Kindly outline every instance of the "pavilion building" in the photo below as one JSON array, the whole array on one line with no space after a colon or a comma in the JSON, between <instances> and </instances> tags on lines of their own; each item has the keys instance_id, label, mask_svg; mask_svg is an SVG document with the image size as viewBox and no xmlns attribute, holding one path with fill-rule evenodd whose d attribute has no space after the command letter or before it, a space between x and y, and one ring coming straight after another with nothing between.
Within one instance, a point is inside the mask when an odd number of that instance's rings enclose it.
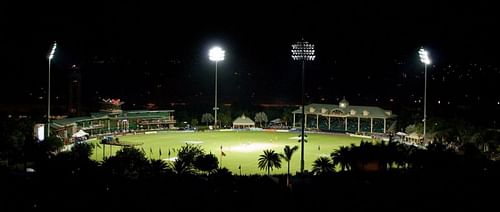
<instances>
[{"instance_id":1,"label":"pavilion building","mask_svg":"<svg viewBox=\"0 0 500 212\"><path fill-rule=\"evenodd\" d=\"M91 113L90 116L83 116L53 120L51 126L51 134L55 134L64 139L65 143L69 143L73 142L72 135L73 135L81 130L89 134L90 137L94 137L99 135L103 135L117 133L136 132L154 130L158 130L173 129L176 122L174 115L174 110L141 110L125 111L121 110L121 105L124 103L119 100L106 100L102 102L101 110L99 112Z\"/></svg>"},{"instance_id":2,"label":"pavilion building","mask_svg":"<svg viewBox=\"0 0 500 212\"><path fill-rule=\"evenodd\" d=\"M255 127L255 123L251 118L247 117L243 114L243 115L237 118L233 121L233 128L236 129L251 128Z\"/></svg>"},{"instance_id":3,"label":"pavilion building","mask_svg":"<svg viewBox=\"0 0 500 212\"><path fill-rule=\"evenodd\" d=\"M351 106L345 98L340 101L338 105L328 104L310 104L305 106L305 128L326 131L361 133L387 133L395 128L395 118L397 117L391 110L387 110L374 106ZM301 125L302 108L293 111L293 127L300 127Z\"/></svg>"}]
</instances>

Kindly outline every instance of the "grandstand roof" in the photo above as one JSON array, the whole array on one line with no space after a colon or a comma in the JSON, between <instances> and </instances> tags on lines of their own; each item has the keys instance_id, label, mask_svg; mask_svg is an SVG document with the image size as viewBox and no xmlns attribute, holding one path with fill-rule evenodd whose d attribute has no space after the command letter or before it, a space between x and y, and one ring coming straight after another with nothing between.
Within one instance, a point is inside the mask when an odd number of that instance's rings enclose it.
<instances>
[{"instance_id":1,"label":"grandstand roof","mask_svg":"<svg viewBox=\"0 0 500 212\"><path fill-rule=\"evenodd\" d=\"M175 112L175 110L128 110L130 111L125 111L123 112L130 113L155 113L170 112Z\"/></svg>"},{"instance_id":2,"label":"grandstand roof","mask_svg":"<svg viewBox=\"0 0 500 212\"><path fill-rule=\"evenodd\" d=\"M158 110L154 111L142 110L137 110L133 111L124 111L120 114L116 114L118 117L113 116L109 116L110 114L106 112L101 112L91 113L91 116L86 116L67 118L55 120L52 120L54 127L61 127L69 125L76 124L77 122L104 119L111 119L142 118L149 118L168 117L175 110Z\"/></svg>"},{"instance_id":3,"label":"grandstand roof","mask_svg":"<svg viewBox=\"0 0 500 212\"><path fill-rule=\"evenodd\" d=\"M154 111L140 110L142 111L137 110L139 111L127 111L122 114L121 113L121 117L127 117L144 118L163 117L168 117L173 112L175 111L171 110L168 110Z\"/></svg>"},{"instance_id":4,"label":"grandstand roof","mask_svg":"<svg viewBox=\"0 0 500 212\"><path fill-rule=\"evenodd\" d=\"M243 115L239 117L233 121L233 125L253 125L256 123L253 120L248 117L246 117L243 113Z\"/></svg>"},{"instance_id":5,"label":"grandstand roof","mask_svg":"<svg viewBox=\"0 0 500 212\"><path fill-rule=\"evenodd\" d=\"M56 120L52 120L51 123L57 126L64 126L74 124L77 122L84 121L86 121L98 119L99 118L87 117L89 116L86 116L82 117L76 117L60 119Z\"/></svg>"},{"instance_id":6,"label":"grandstand roof","mask_svg":"<svg viewBox=\"0 0 500 212\"><path fill-rule=\"evenodd\" d=\"M373 106L356 106L348 105L344 108L339 107L339 105L331 104L318 104L314 103L305 106L305 114L316 114L326 116L334 116L349 117L372 118L393 118L397 116L389 110L385 110L379 107ZM298 114L302 113L300 108L292 112Z\"/></svg>"}]
</instances>

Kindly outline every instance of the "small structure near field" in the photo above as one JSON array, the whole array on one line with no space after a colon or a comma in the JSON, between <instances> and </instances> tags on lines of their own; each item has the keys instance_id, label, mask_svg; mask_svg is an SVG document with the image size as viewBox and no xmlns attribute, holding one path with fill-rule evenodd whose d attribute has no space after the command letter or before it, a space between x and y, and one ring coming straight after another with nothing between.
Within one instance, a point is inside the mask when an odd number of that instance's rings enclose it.
<instances>
[{"instance_id":1,"label":"small structure near field","mask_svg":"<svg viewBox=\"0 0 500 212\"><path fill-rule=\"evenodd\" d=\"M89 133L84 132L83 130L79 130L79 131L72 135L72 139L73 138L75 142L85 141L85 140L89 139Z\"/></svg>"},{"instance_id":2,"label":"small structure near field","mask_svg":"<svg viewBox=\"0 0 500 212\"><path fill-rule=\"evenodd\" d=\"M233 128L238 129L248 128L252 128L255 127L255 122L251 119L243 114L243 115L239 117L233 121Z\"/></svg>"},{"instance_id":3,"label":"small structure near field","mask_svg":"<svg viewBox=\"0 0 500 212\"><path fill-rule=\"evenodd\" d=\"M286 122L279 118L277 118L275 119L270 121L269 126L271 128L278 128L276 129L282 128L286 128L288 127L286 123Z\"/></svg>"}]
</instances>

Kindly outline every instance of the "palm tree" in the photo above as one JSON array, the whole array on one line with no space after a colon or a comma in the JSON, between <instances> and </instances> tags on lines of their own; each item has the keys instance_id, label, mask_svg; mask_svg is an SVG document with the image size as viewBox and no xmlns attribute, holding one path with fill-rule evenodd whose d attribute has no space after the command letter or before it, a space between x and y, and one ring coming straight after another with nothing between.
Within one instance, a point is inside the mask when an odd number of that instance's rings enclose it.
<instances>
[{"instance_id":1,"label":"palm tree","mask_svg":"<svg viewBox=\"0 0 500 212\"><path fill-rule=\"evenodd\" d=\"M335 166L332 161L329 157L321 156L323 157L320 157L314 161L313 166L312 172L317 175L326 175L330 174L334 172Z\"/></svg>"},{"instance_id":2,"label":"palm tree","mask_svg":"<svg viewBox=\"0 0 500 212\"><path fill-rule=\"evenodd\" d=\"M289 185L290 167L290 162L292 157L294 153L294 152L298 150L298 146L293 146L295 147L290 148L290 146L286 145L283 150L283 154L280 154L280 158L286 161L287 163L287 185Z\"/></svg>"},{"instance_id":3,"label":"palm tree","mask_svg":"<svg viewBox=\"0 0 500 212\"><path fill-rule=\"evenodd\" d=\"M386 146L386 153L389 160L387 161L388 163L388 168L391 169L393 165L397 165L395 166L399 168L405 167L406 163L406 159L405 156L409 154L406 147L398 143L393 141L389 141Z\"/></svg>"},{"instance_id":4,"label":"palm tree","mask_svg":"<svg viewBox=\"0 0 500 212\"><path fill-rule=\"evenodd\" d=\"M258 168L262 170L263 170L267 169L268 175L270 175L270 171L274 169L272 168L281 168L281 160L279 154L274 151L275 150L270 149L268 150L264 150L264 154L260 155L258 161Z\"/></svg>"},{"instance_id":5,"label":"palm tree","mask_svg":"<svg viewBox=\"0 0 500 212\"><path fill-rule=\"evenodd\" d=\"M168 168L169 168L167 163L165 161L158 159L151 159L149 162L149 166L147 167L147 171L148 171L150 176L160 176L166 172Z\"/></svg>"},{"instance_id":6,"label":"palm tree","mask_svg":"<svg viewBox=\"0 0 500 212\"><path fill-rule=\"evenodd\" d=\"M330 154L332 160L334 165L340 165L342 171L348 170L349 168L350 158L349 160L350 151L349 147L345 146L341 146L341 147Z\"/></svg>"},{"instance_id":7,"label":"palm tree","mask_svg":"<svg viewBox=\"0 0 500 212\"><path fill-rule=\"evenodd\" d=\"M193 172L192 167L186 162L181 159L176 159L171 165L173 172L179 175L190 174Z\"/></svg>"}]
</instances>

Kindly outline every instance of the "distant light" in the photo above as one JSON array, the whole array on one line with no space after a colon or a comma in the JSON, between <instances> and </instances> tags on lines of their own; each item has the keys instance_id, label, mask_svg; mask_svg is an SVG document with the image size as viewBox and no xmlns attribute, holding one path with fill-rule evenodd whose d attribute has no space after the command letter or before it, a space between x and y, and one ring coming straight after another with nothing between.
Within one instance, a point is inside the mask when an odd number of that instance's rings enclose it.
<instances>
[{"instance_id":1,"label":"distant light","mask_svg":"<svg viewBox=\"0 0 500 212\"><path fill-rule=\"evenodd\" d=\"M35 128L36 135L39 141L43 141L45 139L44 135L45 137L45 125L43 124L37 124L36 123Z\"/></svg>"},{"instance_id":2,"label":"distant light","mask_svg":"<svg viewBox=\"0 0 500 212\"><path fill-rule=\"evenodd\" d=\"M225 55L225 51L223 50L219 47L213 47L209 52L209 59L212 61L220 61L224 60Z\"/></svg>"},{"instance_id":3,"label":"distant light","mask_svg":"<svg viewBox=\"0 0 500 212\"><path fill-rule=\"evenodd\" d=\"M500 105L500 101L497 101L497 105Z\"/></svg>"},{"instance_id":4,"label":"distant light","mask_svg":"<svg viewBox=\"0 0 500 212\"><path fill-rule=\"evenodd\" d=\"M58 43L54 42L52 49L48 58L49 60L53 59L57 45L57 44Z\"/></svg>"},{"instance_id":5,"label":"distant light","mask_svg":"<svg viewBox=\"0 0 500 212\"><path fill-rule=\"evenodd\" d=\"M438 100L438 104L442 103L440 102L442 101Z\"/></svg>"},{"instance_id":6,"label":"distant light","mask_svg":"<svg viewBox=\"0 0 500 212\"><path fill-rule=\"evenodd\" d=\"M311 44L306 41L300 41L292 45L292 58L293 60L304 61L312 61L315 59L315 55L314 44Z\"/></svg>"},{"instance_id":7,"label":"distant light","mask_svg":"<svg viewBox=\"0 0 500 212\"><path fill-rule=\"evenodd\" d=\"M429 58L429 54L425 49L421 48L418 53L419 53L420 59L421 62L427 65L431 64L431 62Z\"/></svg>"}]
</instances>

